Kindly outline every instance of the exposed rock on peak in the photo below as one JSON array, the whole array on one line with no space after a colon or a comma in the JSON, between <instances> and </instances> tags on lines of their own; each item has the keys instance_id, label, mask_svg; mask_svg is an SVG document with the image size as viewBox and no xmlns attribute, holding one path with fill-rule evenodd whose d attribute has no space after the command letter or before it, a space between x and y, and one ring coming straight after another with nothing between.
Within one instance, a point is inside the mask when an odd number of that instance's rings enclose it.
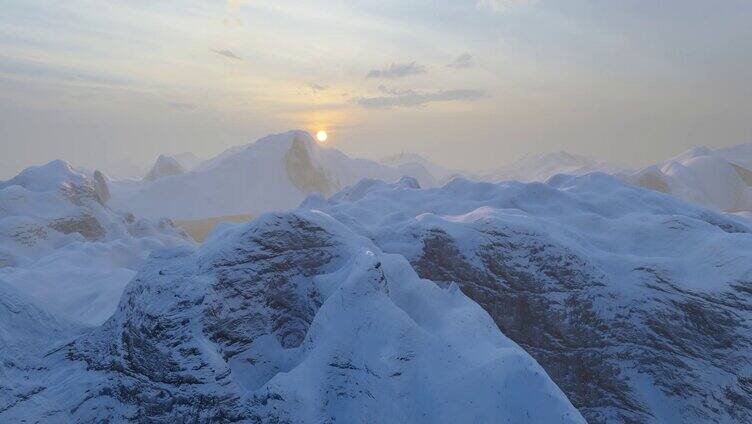
<instances>
[{"instance_id":1,"label":"exposed rock on peak","mask_svg":"<svg viewBox=\"0 0 752 424\"><path fill-rule=\"evenodd\" d=\"M301 212L267 215L212 240L198 250L182 249L158 252L128 287L115 315L102 326L47 357L46 367L36 374L45 387L0 413L1 420L105 422L138 421L169 422L257 422L269 423L404 422L454 423L459 421L577 423L585 421L530 356L499 332L488 315L454 287L444 289L419 279L404 258L382 253L376 246L323 213Z\"/></svg>"},{"instance_id":2,"label":"exposed rock on peak","mask_svg":"<svg viewBox=\"0 0 752 424\"><path fill-rule=\"evenodd\" d=\"M185 173L184 169L177 160L169 156L164 155L160 155L152 168L144 178L145 181L152 181L169 176L179 175Z\"/></svg>"},{"instance_id":3,"label":"exposed rock on peak","mask_svg":"<svg viewBox=\"0 0 752 424\"><path fill-rule=\"evenodd\" d=\"M560 174L545 183L477 183L457 178L440 189L418 190L377 182L363 182L324 201L313 199L302 207L313 207L327 213L374 241L383 251L405 255L419 275L446 287L454 284L491 314L501 331L525 348L543 367L590 423L752 422L752 394L748 364L752 362L752 284L752 230L747 221L687 204L666 195L628 185L604 174L594 173L578 177Z\"/></svg>"},{"instance_id":4,"label":"exposed rock on peak","mask_svg":"<svg viewBox=\"0 0 752 424\"><path fill-rule=\"evenodd\" d=\"M155 225L143 220L137 222L132 215L115 212L107 205L108 187L105 176L100 172L94 172L91 178L75 170L63 161L54 161L46 165L27 168L14 178L0 185L0 277L17 290L22 290L35 302L49 311L72 320L93 324L100 323L112 313L124 287L152 249L189 243L189 237L167 222Z\"/></svg>"},{"instance_id":5,"label":"exposed rock on peak","mask_svg":"<svg viewBox=\"0 0 752 424\"><path fill-rule=\"evenodd\" d=\"M296 133L292 143L284 158L287 175L293 185L306 194L315 193L320 193L326 195L330 195L339 188L330 179L323 168L319 165L313 162L311 155L311 150L312 140L307 133Z\"/></svg>"},{"instance_id":6,"label":"exposed rock on peak","mask_svg":"<svg viewBox=\"0 0 752 424\"><path fill-rule=\"evenodd\" d=\"M94 186L95 191L100 201L100 203L104 204L108 202L111 197L107 181L107 177L101 172L99 170L95 170L92 177L92 181Z\"/></svg>"},{"instance_id":7,"label":"exposed rock on peak","mask_svg":"<svg viewBox=\"0 0 752 424\"><path fill-rule=\"evenodd\" d=\"M267 136L249 144L231 148L183 174L143 183L114 183L110 186L113 196L109 203L112 207L131 211L140 216L156 219L165 216L178 220L195 220L226 216L249 215L257 216L269 211L296 208L309 194L318 193L327 196L345 186L354 184L364 178L379 179L394 183L406 175L415 177L423 187L435 185L436 179L427 173L423 165L408 169L388 166L369 160L350 157L335 149L319 145L307 132L296 130Z\"/></svg>"}]
</instances>

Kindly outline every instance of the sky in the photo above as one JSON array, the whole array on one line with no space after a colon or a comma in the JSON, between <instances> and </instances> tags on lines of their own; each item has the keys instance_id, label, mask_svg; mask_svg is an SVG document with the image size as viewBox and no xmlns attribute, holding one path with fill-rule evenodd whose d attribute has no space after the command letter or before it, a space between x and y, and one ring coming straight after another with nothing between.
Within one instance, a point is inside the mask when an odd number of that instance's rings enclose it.
<instances>
[{"instance_id":1,"label":"sky","mask_svg":"<svg viewBox=\"0 0 752 424\"><path fill-rule=\"evenodd\" d=\"M327 144L353 156L377 158L400 152L420 153L443 165L467 170L490 170L524 156L562 150L633 166L644 165L671 157L694 146L720 147L752 141L752 2L745 0L702 1L696 0L438 0L307 0L118 0L6 0L0 3L0 178L8 178L26 166L60 158L80 166L103 169L117 176L142 171L161 153L173 154L190 151L205 159L233 146L290 129L327 130Z\"/></svg>"}]
</instances>

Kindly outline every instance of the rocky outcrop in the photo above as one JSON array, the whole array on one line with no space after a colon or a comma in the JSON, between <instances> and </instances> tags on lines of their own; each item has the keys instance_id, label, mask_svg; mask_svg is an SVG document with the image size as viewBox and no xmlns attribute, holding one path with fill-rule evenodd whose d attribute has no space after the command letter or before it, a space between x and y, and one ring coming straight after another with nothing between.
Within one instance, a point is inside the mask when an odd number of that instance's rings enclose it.
<instances>
[{"instance_id":1,"label":"rocky outcrop","mask_svg":"<svg viewBox=\"0 0 752 424\"><path fill-rule=\"evenodd\" d=\"M110 191L108 186L107 179L101 171L95 170L92 177L92 182L100 203L104 204L108 202L111 197Z\"/></svg>"},{"instance_id":2,"label":"rocky outcrop","mask_svg":"<svg viewBox=\"0 0 752 424\"><path fill-rule=\"evenodd\" d=\"M337 189L327 175L323 168L314 164L310 153L306 144L306 138L300 134L296 134L290 148L284 157L285 168L288 176L293 185L306 194L315 193L320 193L326 195L330 195Z\"/></svg>"},{"instance_id":3,"label":"rocky outcrop","mask_svg":"<svg viewBox=\"0 0 752 424\"><path fill-rule=\"evenodd\" d=\"M60 218L52 220L48 225L51 228L64 234L78 233L90 241L100 240L104 237L106 232L97 219L89 215L84 215L82 216Z\"/></svg>"},{"instance_id":4,"label":"rocky outcrop","mask_svg":"<svg viewBox=\"0 0 752 424\"><path fill-rule=\"evenodd\" d=\"M498 327L533 356L591 423L752 422L752 392L750 386L752 355L752 287L748 279L752 272L752 231L743 221L687 205L666 196L627 186L601 174L576 178L563 177L546 184L491 184L456 181L439 190L414 191L381 183L361 186L356 196L338 195L327 201L313 199L304 206L326 211L372 239L385 251L405 255L419 275L443 286L458 285L464 293L481 305L493 318Z\"/></svg>"},{"instance_id":5,"label":"rocky outcrop","mask_svg":"<svg viewBox=\"0 0 752 424\"><path fill-rule=\"evenodd\" d=\"M100 327L45 355L44 366L34 375L39 386L0 412L0 420L46 422L189 422L210 423L249 422L268 423L409 422L452 423L468 419L478 422L510 422L585 423L580 415L532 359L499 332L488 315L455 288L442 289L418 278L404 258L383 254L378 248L331 218L315 211L268 215L213 239L196 251L187 248L158 252L128 287L115 315Z\"/></svg>"},{"instance_id":6,"label":"rocky outcrop","mask_svg":"<svg viewBox=\"0 0 752 424\"><path fill-rule=\"evenodd\" d=\"M144 178L145 181L152 181L169 176L179 175L185 173L184 169L177 160L169 156L164 155L160 155L149 172Z\"/></svg>"},{"instance_id":7,"label":"rocky outcrop","mask_svg":"<svg viewBox=\"0 0 752 424\"><path fill-rule=\"evenodd\" d=\"M115 211L107 204L108 191L106 177L96 171L91 178L62 161L54 161L45 165L28 168L9 181L0 183L0 279L4 279L10 286L27 294L43 309L71 320L92 324L100 324L113 312L124 287L147 258L152 249L190 243L188 236L167 220L156 223L137 219L132 215Z\"/></svg>"}]
</instances>

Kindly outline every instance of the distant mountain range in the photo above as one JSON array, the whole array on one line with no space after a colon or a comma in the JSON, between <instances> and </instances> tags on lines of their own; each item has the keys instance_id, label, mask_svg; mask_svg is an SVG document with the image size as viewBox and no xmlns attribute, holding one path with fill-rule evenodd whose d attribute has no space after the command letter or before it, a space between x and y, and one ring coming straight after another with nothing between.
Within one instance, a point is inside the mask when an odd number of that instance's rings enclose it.
<instances>
[{"instance_id":1,"label":"distant mountain range","mask_svg":"<svg viewBox=\"0 0 752 424\"><path fill-rule=\"evenodd\" d=\"M364 178L376 178L395 182L406 174L418 178L423 185L432 186L436 184L436 178L419 164L403 168L389 166L365 159L353 159L335 149L325 148L316 143L307 132L293 131L286 133L268 136L250 144L229 149L216 157L195 166L190 170L182 172L175 167L177 160L162 155L152 171L157 178L147 178L144 182L126 181L112 183L112 206L146 217L157 218L164 216L174 219L199 219L220 216L251 214L257 215L267 211L296 207L307 195L317 192L329 195Z\"/></svg>"},{"instance_id":2,"label":"distant mountain range","mask_svg":"<svg viewBox=\"0 0 752 424\"><path fill-rule=\"evenodd\" d=\"M185 166L175 158L161 157L148 180L113 181L101 172L79 172L62 160L29 168L0 185L0 422L259 422L263 423L356 422L512 422L579 423L752 422L752 332L752 220L719 210L744 209L752 148L694 149L664 163L633 172L562 152L530 159L493 175L534 181L475 182L416 155L401 155L378 162L355 159L318 145L306 134L295 130L235 148L203 163ZM130 209L156 215L209 216L240 208L260 215L248 223L220 223L199 246L168 220L150 221L122 211Z\"/></svg>"},{"instance_id":3,"label":"distant mountain range","mask_svg":"<svg viewBox=\"0 0 752 424\"><path fill-rule=\"evenodd\" d=\"M512 181L531 182L535 181L544 182L556 174L582 175L592 172L602 172L613 174L625 170L623 166L600 161L589 157L560 151L546 154L527 156L509 165L500 168L489 174L479 176L474 179L485 181Z\"/></svg>"}]
</instances>

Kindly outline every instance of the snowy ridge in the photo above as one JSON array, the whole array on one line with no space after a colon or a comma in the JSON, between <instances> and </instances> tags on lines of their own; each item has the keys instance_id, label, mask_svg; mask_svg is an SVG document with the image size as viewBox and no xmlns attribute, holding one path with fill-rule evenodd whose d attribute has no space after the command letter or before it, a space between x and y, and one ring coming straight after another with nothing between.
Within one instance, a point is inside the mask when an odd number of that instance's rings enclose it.
<instances>
[{"instance_id":1,"label":"snowy ridge","mask_svg":"<svg viewBox=\"0 0 752 424\"><path fill-rule=\"evenodd\" d=\"M508 181L512 180L524 182L543 182L557 174L582 175L593 172L602 172L613 174L624 170L621 166L601 161L585 156L560 151L539 155L527 156L478 179L486 181Z\"/></svg>"},{"instance_id":2,"label":"snowy ridge","mask_svg":"<svg viewBox=\"0 0 752 424\"><path fill-rule=\"evenodd\" d=\"M457 179L438 189L416 189L414 185L364 181L327 200L312 196L300 208L322 210L367 237L385 252L404 255L419 275L445 286L455 284L488 311L502 331L531 353L590 422L743 422L752 419L752 394L748 384L752 359L752 301L748 298L752 288L752 230L745 220L683 203L666 195L624 184L612 177L598 173L577 177L559 175L545 183L478 183Z\"/></svg>"},{"instance_id":3,"label":"snowy ridge","mask_svg":"<svg viewBox=\"0 0 752 424\"><path fill-rule=\"evenodd\" d=\"M54 161L45 165L28 168L11 180L0 183L0 279L20 291L46 310L77 321L92 324L102 323L113 311L125 285L143 263L151 250L188 243L187 236L166 220L155 224L145 220L137 220L132 215L116 213L106 204L108 191L106 178L96 171L92 179L76 171L64 161Z\"/></svg>"},{"instance_id":4,"label":"snowy ridge","mask_svg":"<svg viewBox=\"0 0 752 424\"><path fill-rule=\"evenodd\" d=\"M511 422L584 423L582 417L530 356L499 332L489 315L454 287L443 288L419 278L403 257L383 253L377 246L327 215L317 212L298 212L266 215L248 224L218 233L198 250L185 248L157 253L129 285L113 317L97 329L47 356L47 364L36 376L46 387L0 413L1 420L104 422L147 421L324 423L329 422Z\"/></svg>"},{"instance_id":5,"label":"snowy ridge","mask_svg":"<svg viewBox=\"0 0 752 424\"><path fill-rule=\"evenodd\" d=\"M402 171L404 175L413 177L419 179L424 187L430 187L442 185L454 176L469 174L465 171L450 169L437 164L426 158L420 155L412 153L402 153L393 155L382 158L379 162L385 165L393 167ZM426 176L419 178L417 177L422 175Z\"/></svg>"},{"instance_id":6,"label":"snowy ridge","mask_svg":"<svg viewBox=\"0 0 752 424\"><path fill-rule=\"evenodd\" d=\"M169 217L173 219L201 219L210 217L247 214L258 215L273 210L282 210L295 207L308 195L316 192L329 195L364 178L376 178L388 181L397 181L406 173L415 173L423 185L435 185L435 179L424 169L403 170L386 166L370 160L350 158L336 149L324 148L314 141L308 133L301 131L292 131L268 136L248 145L231 148L214 158L204 162L185 174L139 183L125 181L113 183L113 205L116 209L131 211L137 215L152 218Z\"/></svg>"},{"instance_id":7,"label":"snowy ridge","mask_svg":"<svg viewBox=\"0 0 752 424\"><path fill-rule=\"evenodd\" d=\"M0 414L44 389L35 378L38 370L44 367L42 354L62 343L68 341L80 333L80 327L53 316L39 309L26 297L2 281L0 281Z\"/></svg>"},{"instance_id":8,"label":"snowy ridge","mask_svg":"<svg viewBox=\"0 0 752 424\"><path fill-rule=\"evenodd\" d=\"M696 147L665 162L647 167L625 179L631 183L655 190L670 194L680 199L715 209L731 212L752 211L752 145L740 145L714 151L705 147Z\"/></svg>"},{"instance_id":9,"label":"snowy ridge","mask_svg":"<svg viewBox=\"0 0 752 424\"><path fill-rule=\"evenodd\" d=\"M149 172L143 179L147 181L154 181L161 178L178 175L185 173L185 169L175 158L164 155L160 155Z\"/></svg>"}]
</instances>

